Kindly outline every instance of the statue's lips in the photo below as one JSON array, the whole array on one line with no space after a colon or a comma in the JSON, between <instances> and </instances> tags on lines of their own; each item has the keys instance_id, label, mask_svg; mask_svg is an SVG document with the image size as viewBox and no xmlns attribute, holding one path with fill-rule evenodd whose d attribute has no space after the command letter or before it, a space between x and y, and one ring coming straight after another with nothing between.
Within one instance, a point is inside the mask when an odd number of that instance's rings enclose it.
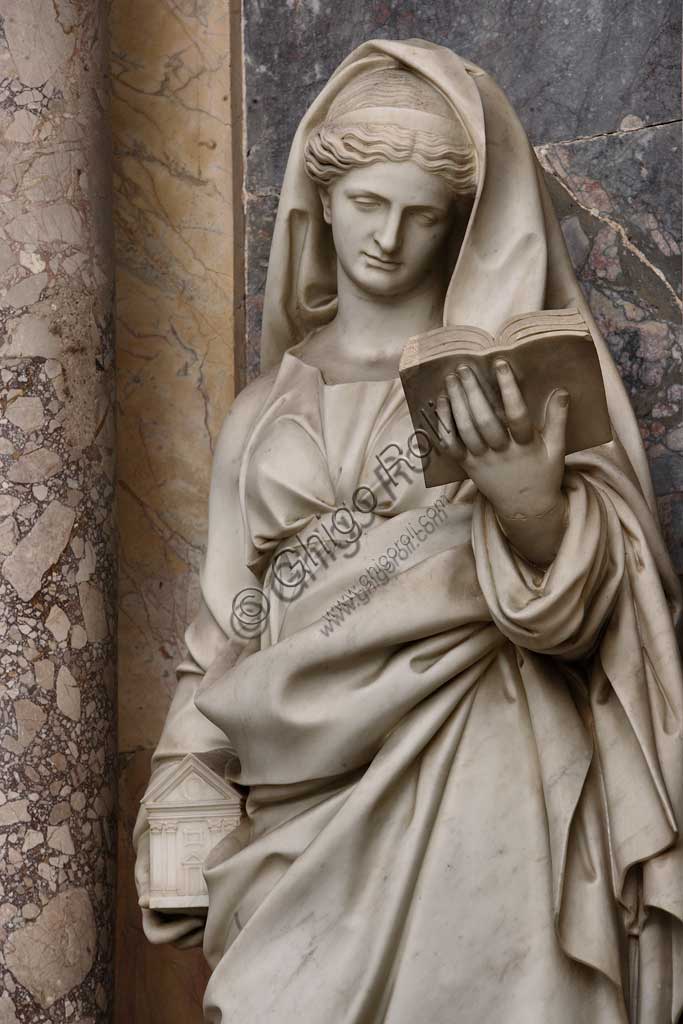
<instances>
[{"instance_id":1,"label":"statue's lips","mask_svg":"<svg viewBox=\"0 0 683 1024\"><path fill-rule=\"evenodd\" d=\"M371 266L388 271L396 269L401 265L400 261L387 260L372 254L363 251L363 254Z\"/></svg>"}]
</instances>

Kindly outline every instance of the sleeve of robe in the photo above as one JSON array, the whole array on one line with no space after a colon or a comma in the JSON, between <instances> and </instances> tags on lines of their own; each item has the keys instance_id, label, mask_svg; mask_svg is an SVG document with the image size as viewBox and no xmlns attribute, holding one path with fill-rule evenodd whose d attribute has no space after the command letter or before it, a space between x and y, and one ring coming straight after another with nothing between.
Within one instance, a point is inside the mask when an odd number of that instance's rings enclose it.
<instances>
[{"instance_id":1,"label":"sleeve of robe","mask_svg":"<svg viewBox=\"0 0 683 1024\"><path fill-rule=\"evenodd\" d=\"M518 662L529 692L542 695L531 710L543 732L543 694L555 686L571 686L585 702L585 727L592 735L594 772L600 788L615 900L628 911L633 901L634 868L642 872L638 901L647 916L648 907L671 914L676 937L674 959L679 977L683 977L683 849L680 834L683 818L683 690L675 627L680 607L678 586L655 517L613 445L568 457L565 483L568 507L566 531L554 561L543 571L528 564L511 547L486 499L476 497L472 536L478 580L497 628L518 648ZM561 905L579 904L571 892L572 867L569 846L556 856L558 931L562 930ZM545 797L549 816L557 799L549 785ZM539 742L539 751L558 745L558 732L550 743Z\"/></svg>"}]
</instances>

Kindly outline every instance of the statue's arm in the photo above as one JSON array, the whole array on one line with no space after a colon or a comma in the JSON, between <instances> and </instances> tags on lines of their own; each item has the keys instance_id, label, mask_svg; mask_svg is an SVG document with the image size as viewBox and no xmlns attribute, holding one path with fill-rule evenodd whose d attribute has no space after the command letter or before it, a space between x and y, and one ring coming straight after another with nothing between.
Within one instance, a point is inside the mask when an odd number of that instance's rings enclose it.
<instances>
[{"instance_id":1,"label":"statue's arm","mask_svg":"<svg viewBox=\"0 0 683 1024\"><path fill-rule=\"evenodd\" d=\"M473 518L472 539L478 579L493 619L503 634L522 648L573 659L586 657L592 650L612 610L621 582L629 539L617 511L619 487L627 484L626 478L614 482L617 492L598 485L600 474L593 480L565 463L565 431L570 399L566 389L554 389L547 400L543 429L535 427L511 367L501 359L496 366L500 396L500 410L495 410L473 372L465 366L446 380L447 392L439 398L438 413L446 425L450 414L450 448L479 490Z\"/></svg>"},{"instance_id":2,"label":"statue's arm","mask_svg":"<svg viewBox=\"0 0 683 1024\"><path fill-rule=\"evenodd\" d=\"M239 495L239 472L244 449L255 420L263 408L272 386L272 375L267 375L254 382L236 399L219 435L213 462L209 503L209 522L207 550L201 582L202 597L198 614L185 632L186 656L177 669L178 683L152 761L151 785L188 753L198 754L219 772L233 752L229 739L195 707L195 698L211 665L220 661L225 668L236 662L248 641L218 625L229 621L233 598L244 588L258 586L258 581L245 565L245 541ZM145 934L154 943L173 942L180 946L192 946L201 942L204 918L149 910L149 832L145 809L141 807L134 830L133 841L136 852L135 875ZM214 584L218 578L222 583L219 591Z\"/></svg>"},{"instance_id":3,"label":"statue's arm","mask_svg":"<svg viewBox=\"0 0 683 1024\"><path fill-rule=\"evenodd\" d=\"M271 386L270 377L262 377L242 392L235 401L221 429L213 459L209 503L207 549L200 578L202 596L198 613L185 632L186 656L177 669L178 683L152 763L154 773L189 753L214 755L213 760L218 762L220 753L228 750L225 735L196 709L194 699L210 667L220 662L225 669L238 659L248 641L231 629L231 612L234 597L247 587L258 587L259 582L245 564L245 539L239 493L239 473L244 449L256 418L262 410Z\"/></svg>"}]
</instances>

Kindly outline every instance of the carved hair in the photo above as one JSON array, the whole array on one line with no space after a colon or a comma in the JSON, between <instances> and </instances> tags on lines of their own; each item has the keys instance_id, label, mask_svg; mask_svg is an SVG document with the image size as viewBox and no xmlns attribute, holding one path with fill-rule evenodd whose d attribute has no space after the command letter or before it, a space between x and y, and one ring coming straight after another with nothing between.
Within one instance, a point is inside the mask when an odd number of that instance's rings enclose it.
<instances>
[{"instance_id":1,"label":"carved hair","mask_svg":"<svg viewBox=\"0 0 683 1024\"><path fill-rule=\"evenodd\" d=\"M322 126L312 133L307 141L304 157L307 174L316 184L325 187L354 167L363 166L382 160L397 161L413 161L425 170L443 178L456 196L471 196L476 188L476 159L474 149L450 105L430 84L405 69L383 69L365 73L350 82L336 97Z\"/></svg>"}]
</instances>

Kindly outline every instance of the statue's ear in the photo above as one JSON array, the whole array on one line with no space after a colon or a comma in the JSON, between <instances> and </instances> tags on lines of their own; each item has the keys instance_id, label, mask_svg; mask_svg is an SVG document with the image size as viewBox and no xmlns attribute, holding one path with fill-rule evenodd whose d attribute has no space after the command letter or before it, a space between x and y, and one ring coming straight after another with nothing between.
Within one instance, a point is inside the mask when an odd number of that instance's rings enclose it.
<instances>
[{"instance_id":1,"label":"statue's ear","mask_svg":"<svg viewBox=\"0 0 683 1024\"><path fill-rule=\"evenodd\" d=\"M319 187L318 192L321 202L323 210L323 218L327 224L331 224L331 207L330 194L328 189L324 187Z\"/></svg>"}]
</instances>

